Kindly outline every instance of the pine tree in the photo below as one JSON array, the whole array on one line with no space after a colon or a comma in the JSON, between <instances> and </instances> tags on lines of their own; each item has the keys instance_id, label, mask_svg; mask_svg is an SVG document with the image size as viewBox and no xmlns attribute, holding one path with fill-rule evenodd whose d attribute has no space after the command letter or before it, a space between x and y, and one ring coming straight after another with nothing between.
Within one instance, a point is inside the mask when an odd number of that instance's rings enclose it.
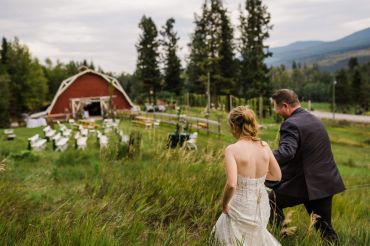
<instances>
[{"instance_id":1,"label":"pine tree","mask_svg":"<svg viewBox=\"0 0 370 246\"><path fill-rule=\"evenodd\" d=\"M2 64L6 65L8 60L8 55L9 45L5 37L3 37L2 40L1 50L0 54L1 64Z\"/></svg>"},{"instance_id":2,"label":"pine tree","mask_svg":"<svg viewBox=\"0 0 370 246\"><path fill-rule=\"evenodd\" d=\"M365 94L367 92L363 91L364 83L364 78L363 78L359 67L357 66L351 71L352 91L353 95L355 99L355 103L359 105L361 107L363 107L363 102L366 101Z\"/></svg>"},{"instance_id":3,"label":"pine tree","mask_svg":"<svg viewBox=\"0 0 370 246\"><path fill-rule=\"evenodd\" d=\"M271 91L271 87L270 80L268 76L268 68L264 63L264 59L272 55L268 50L268 46L264 44L269 35L269 31L273 28L270 24L270 15L265 5L263 5L262 0L246 0L245 10L241 10L240 17L240 27L241 39L240 37L241 64L240 81L243 86L243 91L246 97L254 97L261 96L266 97L270 95Z\"/></svg>"},{"instance_id":4,"label":"pine tree","mask_svg":"<svg viewBox=\"0 0 370 246\"><path fill-rule=\"evenodd\" d=\"M352 101L352 93L347 73L344 69L342 69L337 72L335 77L337 82L336 87L336 96L335 94L336 99L336 103L341 110L341 112L345 112Z\"/></svg>"},{"instance_id":5,"label":"pine tree","mask_svg":"<svg viewBox=\"0 0 370 246\"><path fill-rule=\"evenodd\" d=\"M188 64L187 69L187 75L188 79L187 86L189 91L195 93L206 93L207 76L208 68L208 51L206 43L206 38L207 22L206 18L208 14L208 9L207 2L205 2L202 7L202 16L195 14L195 30L191 38L191 43L189 44L190 52Z\"/></svg>"},{"instance_id":6,"label":"pine tree","mask_svg":"<svg viewBox=\"0 0 370 246\"><path fill-rule=\"evenodd\" d=\"M10 80L8 75L6 71L6 65L1 62L0 65L0 128L5 128L9 127L10 119L9 105L10 95L10 91L9 86ZM3 55L3 49L3 45L2 48L1 52ZM6 56L1 56L4 57Z\"/></svg>"},{"instance_id":7,"label":"pine tree","mask_svg":"<svg viewBox=\"0 0 370 246\"><path fill-rule=\"evenodd\" d=\"M228 18L226 9L222 6L222 1L218 0L206 0L203 5L201 17L195 15L195 22L196 26L190 46L190 59L188 67L188 75L191 89L195 89L195 92L205 92L209 74L211 94L214 102L217 103L217 95L222 95L230 94L234 88L234 81L235 73L233 45L233 29Z\"/></svg>"},{"instance_id":8,"label":"pine tree","mask_svg":"<svg viewBox=\"0 0 370 246\"><path fill-rule=\"evenodd\" d=\"M159 44L157 38L158 34L156 26L152 19L149 17L143 16L139 24L139 28L142 30L142 34L139 37L139 41L136 46L138 54L137 66L136 71L140 80L142 83L142 88L144 91L144 93L148 93L149 103L151 103L152 97L153 95L154 103L156 102L156 93L160 90L161 84L161 78L158 63L159 56L158 52L158 48Z\"/></svg>"},{"instance_id":9,"label":"pine tree","mask_svg":"<svg viewBox=\"0 0 370 246\"><path fill-rule=\"evenodd\" d=\"M348 64L348 69L349 67L348 73L350 78L352 90L349 91L352 92L353 98L353 102L359 106L364 108L364 102L366 102L366 92L364 91L365 83L364 77L363 77L361 72L361 68L356 57L353 57L349 59Z\"/></svg>"},{"instance_id":10,"label":"pine tree","mask_svg":"<svg viewBox=\"0 0 370 246\"><path fill-rule=\"evenodd\" d=\"M357 58L355 57L351 57L348 62L348 66L351 71L356 67L359 65L358 62Z\"/></svg>"},{"instance_id":11,"label":"pine tree","mask_svg":"<svg viewBox=\"0 0 370 246\"><path fill-rule=\"evenodd\" d=\"M183 81L181 77L181 62L177 55L177 52L179 48L177 44L178 40L177 33L173 30L175 21L172 17L166 21L166 24L162 27L162 31L160 32L162 37L161 44L163 48L164 52L164 90L175 93L178 97L183 89Z\"/></svg>"},{"instance_id":12,"label":"pine tree","mask_svg":"<svg viewBox=\"0 0 370 246\"><path fill-rule=\"evenodd\" d=\"M221 75L217 84L216 85L217 90L218 88L217 94L222 95L227 95L229 100L230 95L237 92L235 80L236 74L236 64L235 59L233 37L234 39L233 31L233 27L232 29L231 23L227 15L227 12L224 8L221 12L221 35L220 58L220 71ZM226 110L230 111L231 109L229 104L226 105Z\"/></svg>"}]
</instances>

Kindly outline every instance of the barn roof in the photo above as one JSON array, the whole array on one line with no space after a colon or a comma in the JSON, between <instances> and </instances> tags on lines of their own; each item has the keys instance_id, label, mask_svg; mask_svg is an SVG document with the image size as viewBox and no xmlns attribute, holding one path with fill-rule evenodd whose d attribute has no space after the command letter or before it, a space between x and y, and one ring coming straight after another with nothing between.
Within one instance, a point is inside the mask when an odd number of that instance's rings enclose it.
<instances>
[{"instance_id":1,"label":"barn roof","mask_svg":"<svg viewBox=\"0 0 370 246\"><path fill-rule=\"evenodd\" d=\"M69 86L73 84L74 81L81 76L88 73L96 74L96 75L100 76L113 85L117 90L121 92L131 107L134 107L134 105L120 84L116 79L112 77L95 71L90 69L87 69L83 71L64 80L61 84L55 96L54 97L52 102L50 106L48 107L47 112L50 113L50 112L54 106L58 98Z\"/></svg>"}]
</instances>

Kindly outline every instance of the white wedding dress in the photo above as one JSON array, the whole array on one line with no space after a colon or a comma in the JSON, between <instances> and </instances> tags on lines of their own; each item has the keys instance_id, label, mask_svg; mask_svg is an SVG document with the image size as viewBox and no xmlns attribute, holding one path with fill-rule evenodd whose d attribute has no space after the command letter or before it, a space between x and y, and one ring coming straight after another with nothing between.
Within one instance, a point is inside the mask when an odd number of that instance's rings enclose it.
<instances>
[{"instance_id":1,"label":"white wedding dress","mask_svg":"<svg viewBox=\"0 0 370 246\"><path fill-rule=\"evenodd\" d=\"M270 212L269 200L265 185L264 186L265 176L260 178L254 179L238 175L237 187L235 192L229 203L229 211L228 215L222 213L217 221L213 231L213 233L217 242L222 245L269 246L281 245L271 234L266 228L269 220Z\"/></svg>"}]
</instances>

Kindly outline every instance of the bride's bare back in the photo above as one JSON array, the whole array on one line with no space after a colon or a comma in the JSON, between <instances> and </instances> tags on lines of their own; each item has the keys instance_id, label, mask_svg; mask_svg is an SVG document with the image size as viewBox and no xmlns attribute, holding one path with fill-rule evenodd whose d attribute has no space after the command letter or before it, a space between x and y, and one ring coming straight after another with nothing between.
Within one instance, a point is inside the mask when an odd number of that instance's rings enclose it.
<instances>
[{"instance_id":1,"label":"bride's bare back","mask_svg":"<svg viewBox=\"0 0 370 246\"><path fill-rule=\"evenodd\" d=\"M228 185L235 186L237 182L237 175L239 175L253 179L262 177L266 175L267 180L281 180L281 174L279 166L268 144L264 142L241 139L240 138L237 142L228 146L225 151L225 165L227 173Z\"/></svg>"},{"instance_id":2,"label":"bride's bare back","mask_svg":"<svg viewBox=\"0 0 370 246\"><path fill-rule=\"evenodd\" d=\"M266 175L268 171L270 157L268 145L259 141L254 141L241 139L234 144L230 146L230 150L232 153L236 162L238 174L246 177L253 178L258 178Z\"/></svg>"}]
</instances>

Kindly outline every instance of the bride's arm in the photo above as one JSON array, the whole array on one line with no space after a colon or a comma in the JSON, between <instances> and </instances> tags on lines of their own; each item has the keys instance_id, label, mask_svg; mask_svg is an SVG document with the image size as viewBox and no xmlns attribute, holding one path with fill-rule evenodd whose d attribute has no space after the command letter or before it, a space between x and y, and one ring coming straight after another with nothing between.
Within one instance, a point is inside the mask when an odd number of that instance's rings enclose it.
<instances>
[{"instance_id":1,"label":"bride's arm","mask_svg":"<svg viewBox=\"0 0 370 246\"><path fill-rule=\"evenodd\" d=\"M225 150L225 166L227 177L227 181L224 188L224 192L222 202L223 213L228 213L228 204L232 197L234 193L237 183L237 167L235 159L231 150L228 146Z\"/></svg>"},{"instance_id":2,"label":"bride's arm","mask_svg":"<svg viewBox=\"0 0 370 246\"><path fill-rule=\"evenodd\" d=\"M282 177L281 170L279 165L274 155L269 146L267 146L269 154L269 165L268 172L266 178L267 180L274 181L280 181Z\"/></svg>"}]
</instances>

